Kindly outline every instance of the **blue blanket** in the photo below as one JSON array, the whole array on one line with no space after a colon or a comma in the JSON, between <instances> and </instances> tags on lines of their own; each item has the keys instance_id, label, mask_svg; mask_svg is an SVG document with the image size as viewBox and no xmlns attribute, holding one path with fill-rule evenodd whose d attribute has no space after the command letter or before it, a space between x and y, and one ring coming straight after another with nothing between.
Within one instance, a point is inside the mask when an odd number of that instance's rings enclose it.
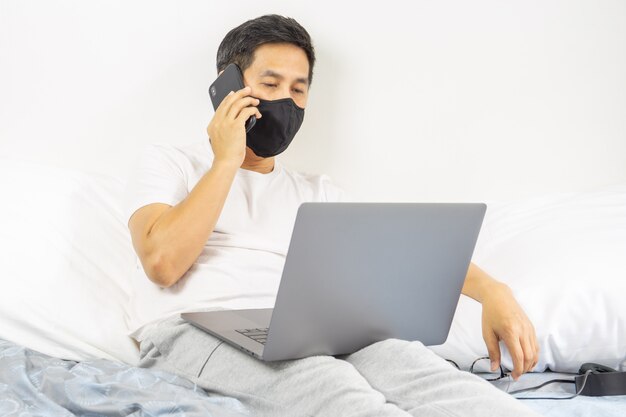
<instances>
[{"instance_id":1,"label":"blue blanket","mask_svg":"<svg viewBox=\"0 0 626 417\"><path fill-rule=\"evenodd\" d=\"M0 416L98 416L102 415L111 416L145 415L154 416L238 416L251 415L237 399L210 395L190 381L170 373L139 368L103 359L90 360L79 362L54 358L0 339Z\"/></svg>"}]
</instances>

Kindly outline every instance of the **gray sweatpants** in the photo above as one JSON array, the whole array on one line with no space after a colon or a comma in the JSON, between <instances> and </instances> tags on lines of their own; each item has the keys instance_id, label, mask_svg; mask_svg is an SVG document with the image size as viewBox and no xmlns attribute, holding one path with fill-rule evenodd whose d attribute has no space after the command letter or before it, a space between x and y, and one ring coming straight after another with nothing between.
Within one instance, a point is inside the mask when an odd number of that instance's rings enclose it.
<instances>
[{"instance_id":1,"label":"gray sweatpants","mask_svg":"<svg viewBox=\"0 0 626 417\"><path fill-rule=\"evenodd\" d=\"M521 417L538 415L520 402L477 376L458 370L420 343L391 339L373 344L341 359L330 356L315 356L296 360L273 362L264 362L247 355L175 316L161 322L146 333L140 345L140 367L165 370L188 378L209 392L237 398L256 416L343 416L422 416L435 417L440 416Z\"/></svg>"}]
</instances>

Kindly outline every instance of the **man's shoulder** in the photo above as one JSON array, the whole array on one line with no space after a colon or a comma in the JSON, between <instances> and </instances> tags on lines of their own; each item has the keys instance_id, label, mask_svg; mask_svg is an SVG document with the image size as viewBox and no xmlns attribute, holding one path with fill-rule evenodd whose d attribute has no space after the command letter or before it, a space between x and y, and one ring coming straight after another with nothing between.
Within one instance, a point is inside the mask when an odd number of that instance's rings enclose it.
<instances>
[{"instance_id":1,"label":"man's shoulder","mask_svg":"<svg viewBox=\"0 0 626 417\"><path fill-rule=\"evenodd\" d=\"M144 147L144 153L153 154L157 154L172 159L197 160L210 160L212 157L211 148L202 141L197 141L184 144L156 143L150 143Z\"/></svg>"},{"instance_id":2,"label":"man's shoulder","mask_svg":"<svg viewBox=\"0 0 626 417\"><path fill-rule=\"evenodd\" d=\"M141 153L143 160L151 165L162 166L168 166L172 169L177 169L184 173L193 170L204 169L211 164L212 158L212 153L207 152L207 147L201 141L179 145L162 143L152 143L145 146Z\"/></svg>"}]
</instances>

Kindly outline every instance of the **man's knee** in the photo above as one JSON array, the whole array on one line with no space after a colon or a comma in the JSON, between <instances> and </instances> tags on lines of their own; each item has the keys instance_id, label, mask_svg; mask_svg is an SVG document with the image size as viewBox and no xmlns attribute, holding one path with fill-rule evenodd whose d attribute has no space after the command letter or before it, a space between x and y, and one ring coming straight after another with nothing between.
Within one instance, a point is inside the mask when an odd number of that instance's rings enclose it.
<instances>
[{"instance_id":1,"label":"man's knee","mask_svg":"<svg viewBox=\"0 0 626 417\"><path fill-rule=\"evenodd\" d=\"M222 342L208 334L198 329L178 317L172 317L161 322L146 332L140 346L140 367L153 367L167 370L171 372L189 377L197 376L209 355Z\"/></svg>"},{"instance_id":2,"label":"man's knee","mask_svg":"<svg viewBox=\"0 0 626 417\"><path fill-rule=\"evenodd\" d=\"M369 352L369 351L382 353L387 352L400 352L408 349L415 350L429 350L419 341L409 341L398 339L393 338L389 338L372 344L364 348L357 352Z\"/></svg>"}]
</instances>

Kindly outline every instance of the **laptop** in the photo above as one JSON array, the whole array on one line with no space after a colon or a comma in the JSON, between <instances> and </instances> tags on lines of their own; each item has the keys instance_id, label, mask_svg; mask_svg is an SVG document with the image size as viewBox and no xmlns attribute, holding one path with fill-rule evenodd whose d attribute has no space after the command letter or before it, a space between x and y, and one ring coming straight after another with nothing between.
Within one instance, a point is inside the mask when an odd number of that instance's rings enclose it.
<instances>
[{"instance_id":1,"label":"laptop","mask_svg":"<svg viewBox=\"0 0 626 417\"><path fill-rule=\"evenodd\" d=\"M303 203L298 210L274 308L181 313L183 319L251 355L265 361L294 359L317 355L339 355L352 353L373 343L390 338L421 341L425 345L443 344L447 337L487 206L481 203Z\"/></svg>"}]
</instances>

